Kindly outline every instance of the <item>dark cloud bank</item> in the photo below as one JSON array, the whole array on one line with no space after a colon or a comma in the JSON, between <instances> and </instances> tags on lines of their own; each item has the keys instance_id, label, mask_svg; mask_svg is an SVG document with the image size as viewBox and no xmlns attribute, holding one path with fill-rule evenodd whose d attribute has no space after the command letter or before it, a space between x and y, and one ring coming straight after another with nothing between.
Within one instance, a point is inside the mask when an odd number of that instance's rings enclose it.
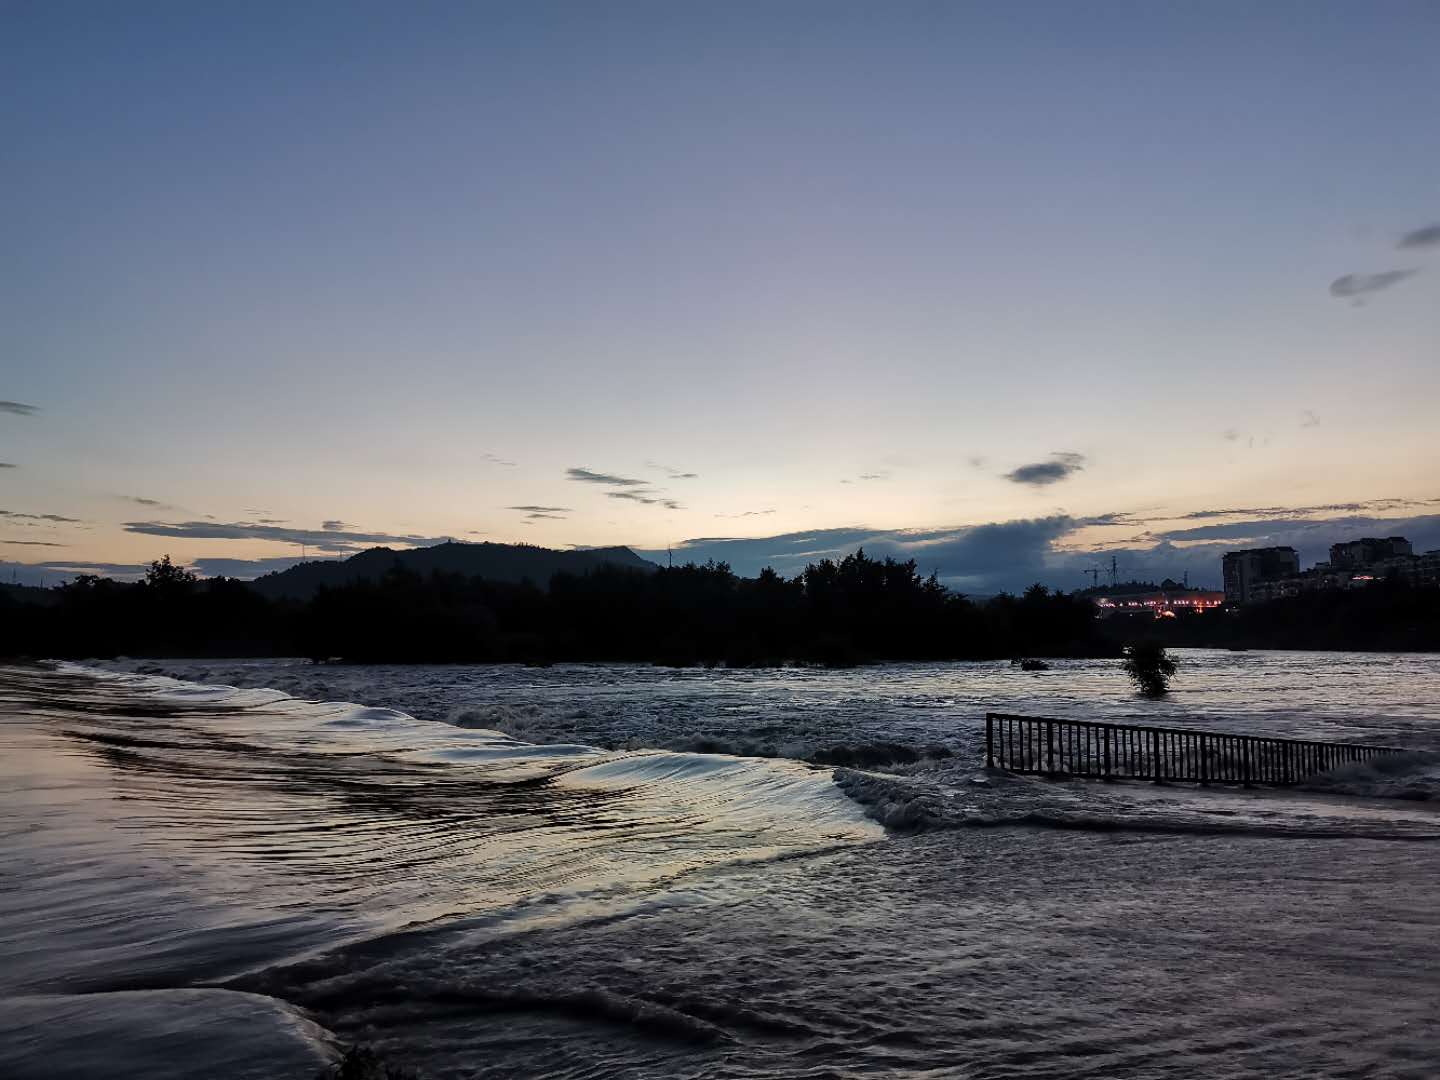
<instances>
[{"instance_id":1,"label":"dark cloud bank","mask_svg":"<svg viewBox=\"0 0 1440 1080\"><path fill-rule=\"evenodd\" d=\"M1304 567L1327 557L1330 543L1368 535L1403 535L1410 539L1418 552L1440 548L1440 514L1381 519L1365 512L1319 519L1297 517L1312 508L1266 508L1270 516L1241 518L1138 536L1094 550L1066 549L1064 540L1081 528L1094 525L1134 526L1145 521L1122 513L1082 519L1061 515L952 529L918 530L878 530L855 527L791 533L759 538L700 538L674 546L676 560L704 562L708 559L728 562L737 573L750 577L767 565L788 576L821 557L837 558L863 547L869 554L915 560L924 573L936 572L949 587L979 596L1021 590L1036 581L1068 590L1089 584L1085 572L1094 566L1106 570L1113 555L1123 579L1159 580L1189 574L1191 584L1219 587L1221 555L1238 547L1284 545L1296 547ZM1236 511L1196 511L1193 520ZM640 554L663 563L665 551L648 551Z\"/></svg>"}]
</instances>

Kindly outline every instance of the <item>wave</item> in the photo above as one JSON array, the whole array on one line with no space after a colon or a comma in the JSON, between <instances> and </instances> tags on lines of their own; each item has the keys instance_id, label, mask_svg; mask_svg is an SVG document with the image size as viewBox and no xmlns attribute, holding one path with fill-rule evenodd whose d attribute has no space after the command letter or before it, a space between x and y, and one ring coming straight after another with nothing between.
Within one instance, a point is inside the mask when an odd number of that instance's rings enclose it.
<instances>
[{"instance_id":1,"label":"wave","mask_svg":"<svg viewBox=\"0 0 1440 1080\"><path fill-rule=\"evenodd\" d=\"M0 669L0 690L16 741L0 771L0 814L44 821L12 839L14 871L27 886L0 898L0 921L14 915L15 964L0 963L0 991L115 990L166 985L166 979L209 980L412 926L479 917L509 929L590 915L686 875L880 839L884 832L833 784L828 770L797 762L653 750L609 751L578 743L531 744L496 730L422 721L398 709L296 698L279 691L187 683L164 676L100 673L64 664L52 671ZM88 924L82 914L97 905L120 916L113 924ZM78 944L49 960L42 943L59 937ZM35 791L62 791L37 810Z\"/></svg>"},{"instance_id":2,"label":"wave","mask_svg":"<svg viewBox=\"0 0 1440 1080\"><path fill-rule=\"evenodd\" d=\"M1130 783L1060 782L981 769L950 773L943 781L921 772L903 776L837 768L835 783L877 822L894 831L1022 826L1102 832L1159 833L1190 835L1237 835L1324 839L1329 838L1440 841L1440 819L1432 813L1414 813L1400 805L1389 807L1326 797L1333 793L1371 795L1386 788L1382 782L1339 777L1331 788L1316 788L1314 797L1298 791L1248 791ZM1413 791L1416 767L1434 770L1438 755L1416 755L1426 762L1389 774L1390 790Z\"/></svg>"},{"instance_id":3,"label":"wave","mask_svg":"<svg viewBox=\"0 0 1440 1080\"><path fill-rule=\"evenodd\" d=\"M1418 801L1440 800L1440 752L1414 751L1380 756L1364 762L1348 764L1310 779L1302 786L1307 790L1345 795Z\"/></svg>"},{"instance_id":4,"label":"wave","mask_svg":"<svg viewBox=\"0 0 1440 1080\"><path fill-rule=\"evenodd\" d=\"M36 995L0 998L0 1074L11 1080L90 1080L95 1077L145 1077L151 1080L179 1080L199 1076L222 1076L231 1078L314 1077L337 1057L334 1037L299 1010L275 998L225 989L175 989L68 995Z\"/></svg>"}]
</instances>

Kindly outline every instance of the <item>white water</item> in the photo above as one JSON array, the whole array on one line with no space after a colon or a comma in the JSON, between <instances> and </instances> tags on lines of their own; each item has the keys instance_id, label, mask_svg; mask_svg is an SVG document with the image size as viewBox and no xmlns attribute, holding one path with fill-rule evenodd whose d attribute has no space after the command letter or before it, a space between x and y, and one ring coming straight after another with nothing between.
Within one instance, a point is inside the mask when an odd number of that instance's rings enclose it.
<instances>
[{"instance_id":1,"label":"white water","mask_svg":"<svg viewBox=\"0 0 1440 1080\"><path fill-rule=\"evenodd\" d=\"M285 662L164 664L173 674L252 687L195 686L163 677L4 670L0 688L0 1075L94 1076L98 1041L113 1075L307 1076L338 1039L365 1039L432 1076L1261 1075L1426 1076L1437 1040L1440 818L1422 796L1436 775L1434 754L1325 779L1330 793L1253 793L986 777L976 766L983 708L1161 722L1435 747L1440 665L1428 658L1189 655L1174 701L1155 705L1132 697L1107 663L1077 664L1036 677L985 664L827 672L684 672L607 668L316 668ZM750 747L802 757L867 747L883 773L693 752L695 745ZM265 686L368 705L298 700Z\"/></svg>"}]
</instances>

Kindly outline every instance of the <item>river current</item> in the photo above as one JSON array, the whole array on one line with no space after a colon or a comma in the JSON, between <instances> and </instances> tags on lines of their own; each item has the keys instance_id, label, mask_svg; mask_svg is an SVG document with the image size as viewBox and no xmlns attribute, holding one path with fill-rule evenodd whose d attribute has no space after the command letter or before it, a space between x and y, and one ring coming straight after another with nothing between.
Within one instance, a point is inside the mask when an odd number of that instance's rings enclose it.
<instances>
[{"instance_id":1,"label":"river current","mask_svg":"<svg viewBox=\"0 0 1440 1080\"><path fill-rule=\"evenodd\" d=\"M425 1077L718 1077L1435 1076L1440 1034L1440 657L1185 651L1170 700L1136 698L1112 661L1073 661L1033 674L990 663L752 672L613 667L328 667L292 661L180 661L0 668L0 1071L6 1077L314 1077L345 1044L363 1043ZM1416 754L1319 778L1308 790L1271 791L1049 781L983 770L983 715L986 709L1414 747Z\"/></svg>"}]
</instances>

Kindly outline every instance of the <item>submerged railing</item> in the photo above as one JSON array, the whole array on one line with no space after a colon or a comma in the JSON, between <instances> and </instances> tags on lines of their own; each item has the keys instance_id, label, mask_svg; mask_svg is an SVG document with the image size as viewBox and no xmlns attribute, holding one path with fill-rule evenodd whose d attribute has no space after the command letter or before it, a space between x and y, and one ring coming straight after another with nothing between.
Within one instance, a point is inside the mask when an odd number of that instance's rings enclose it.
<instances>
[{"instance_id":1,"label":"submerged railing","mask_svg":"<svg viewBox=\"0 0 1440 1080\"><path fill-rule=\"evenodd\" d=\"M1285 739L1192 730L986 713L986 764L1013 772L1076 777L1254 785L1290 785L1343 765L1407 751L1392 747Z\"/></svg>"}]
</instances>

